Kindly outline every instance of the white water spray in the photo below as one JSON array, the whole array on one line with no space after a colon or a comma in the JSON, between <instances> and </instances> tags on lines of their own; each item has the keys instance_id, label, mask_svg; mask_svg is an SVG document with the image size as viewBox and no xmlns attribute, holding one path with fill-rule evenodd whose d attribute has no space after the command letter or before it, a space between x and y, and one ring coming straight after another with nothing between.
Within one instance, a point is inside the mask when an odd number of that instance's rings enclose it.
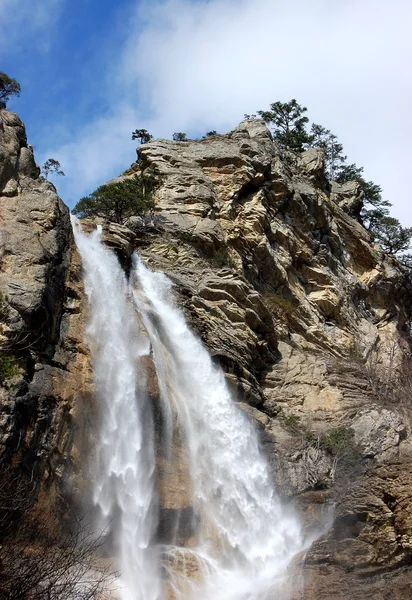
<instances>
[{"instance_id":1,"label":"white water spray","mask_svg":"<svg viewBox=\"0 0 412 600\"><path fill-rule=\"evenodd\" d=\"M86 237L74 223L75 239L83 261L85 286L90 308L90 323L87 330L91 348L101 415L98 442L99 467L94 490L94 501L100 512L100 526L109 528L122 575L119 595L122 600L158 600L165 598L158 562L159 550L166 551L173 594L175 600L286 600L288 595L284 588L287 568L293 556L303 549L300 528L296 518L285 512L271 484L268 466L259 450L257 434L250 420L233 402L221 370L213 364L207 351L189 329L181 311L174 307L171 282L164 274L150 272L135 256L132 278L133 293L114 254L101 244L99 231ZM151 411L147 398L145 377L141 359L151 351L147 335L150 339L163 403L163 444L173 444L173 414L177 415L179 426L190 462L190 486L193 496L195 541L190 548L181 548L173 544L165 549L157 548L154 539L157 523L156 514L155 465ZM147 331L142 331L131 302L132 298ZM185 560L191 566L190 578L185 572Z\"/></svg>"},{"instance_id":2,"label":"white water spray","mask_svg":"<svg viewBox=\"0 0 412 600\"><path fill-rule=\"evenodd\" d=\"M259 450L257 433L249 419L233 402L221 369L215 366L203 344L190 332L182 312L173 305L170 281L164 274L149 271L140 259L134 256L135 301L151 340L163 400L177 411L180 424L186 438L190 461L194 507L199 519L197 545L189 551L196 559L200 575L196 581L190 582L191 592L178 593L183 581L175 580L175 596L183 599L189 596L200 600L261 600L271 598L286 598L284 587L287 567L291 560L303 547L299 523L295 517L285 513L271 483L268 466ZM182 552L177 548L171 547L170 554Z\"/></svg>"},{"instance_id":3,"label":"white water spray","mask_svg":"<svg viewBox=\"0 0 412 600\"><path fill-rule=\"evenodd\" d=\"M155 550L151 544L157 524L154 507L156 500L154 481L154 460L151 411L147 400L145 375L140 362L141 356L148 353L149 347L147 339L139 328L134 309L128 300L128 283L115 255L100 242L100 232L96 231L89 236L82 233L74 220L73 227L76 243L83 262L85 288L90 308L90 322L87 329L92 355L99 406L100 426L98 433L98 469L94 489L94 502L100 513L99 526L109 532L113 540L114 552L118 558L118 567L121 573L119 595L122 600L157 600L161 595Z\"/></svg>"}]
</instances>

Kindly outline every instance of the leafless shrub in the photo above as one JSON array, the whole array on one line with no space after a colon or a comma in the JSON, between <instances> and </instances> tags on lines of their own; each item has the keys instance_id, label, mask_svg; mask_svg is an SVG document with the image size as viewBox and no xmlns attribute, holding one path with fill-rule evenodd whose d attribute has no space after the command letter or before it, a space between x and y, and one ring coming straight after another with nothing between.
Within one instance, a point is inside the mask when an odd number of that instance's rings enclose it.
<instances>
[{"instance_id":1,"label":"leafless shrub","mask_svg":"<svg viewBox=\"0 0 412 600\"><path fill-rule=\"evenodd\" d=\"M2 545L0 549L0 597L10 600L87 600L109 598L112 575L95 554L103 541L82 521L78 521L69 531L52 536L48 535L44 528L29 523L19 528L17 535L8 538Z\"/></svg>"},{"instance_id":2,"label":"leafless shrub","mask_svg":"<svg viewBox=\"0 0 412 600\"><path fill-rule=\"evenodd\" d=\"M5 466L4 460L0 466L0 598L6 600L92 600L110 598L110 590L114 575L98 555L98 551L103 541L103 534L96 534L84 519L73 519L72 524L61 531L52 533L49 525L45 519L36 518L31 511L32 501L35 490L31 478L19 478L11 467Z\"/></svg>"},{"instance_id":3,"label":"leafless shrub","mask_svg":"<svg viewBox=\"0 0 412 600\"><path fill-rule=\"evenodd\" d=\"M354 377L358 380L367 384L375 399L379 404L390 407L396 405L406 407L411 404L412 396L412 356L406 344L394 339L390 341L380 341L367 353L360 342L354 341L348 350L347 356L336 359L330 363L331 367L330 372L345 376L348 375Z\"/></svg>"},{"instance_id":4,"label":"leafless shrub","mask_svg":"<svg viewBox=\"0 0 412 600\"><path fill-rule=\"evenodd\" d=\"M412 358L410 354L406 354L396 341L386 344L378 344L370 353L365 362L365 373L374 395L379 402L386 405L407 405L412 399Z\"/></svg>"},{"instance_id":5,"label":"leafless shrub","mask_svg":"<svg viewBox=\"0 0 412 600\"><path fill-rule=\"evenodd\" d=\"M23 514L29 510L32 504L32 495L35 491L35 487L32 478L18 473L3 459L0 464L0 541L4 538Z\"/></svg>"}]
</instances>

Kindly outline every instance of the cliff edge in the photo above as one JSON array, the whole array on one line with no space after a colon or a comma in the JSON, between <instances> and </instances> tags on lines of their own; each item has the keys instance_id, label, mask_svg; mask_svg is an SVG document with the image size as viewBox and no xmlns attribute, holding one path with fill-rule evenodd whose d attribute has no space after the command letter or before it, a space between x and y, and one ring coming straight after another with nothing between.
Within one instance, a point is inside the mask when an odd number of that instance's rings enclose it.
<instances>
[{"instance_id":1,"label":"cliff edge","mask_svg":"<svg viewBox=\"0 0 412 600\"><path fill-rule=\"evenodd\" d=\"M372 242L368 233L350 213L363 200L355 181L341 186L325 179L322 150L313 149L298 155L280 149L261 120L244 121L232 132L197 141L156 140L138 147L138 160L120 178L150 169L162 182L156 194L154 215L146 218L132 217L122 226L103 222L103 238L127 262L135 249L151 269L164 271L172 280L191 326L222 367L240 406L255 420L280 493L303 513L308 534L317 538L303 559L303 582L295 597L325 599L405 598L412 583L412 479L410 342L411 286L408 270ZM86 455L92 454L94 395L90 355L84 341L87 306L81 278L81 264L73 243L68 211L49 182L41 182L21 121L12 113L0 109L0 290L9 305L1 323L2 346L15 356L20 371L0 386L2 455L35 472L39 482L40 504L59 511L69 495L80 503L87 494L87 477L81 468ZM189 508L184 488L185 460L180 447L175 453L178 474L170 477L165 464L159 481L165 520ZM157 402L156 380L150 376L149 394ZM84 227L94 228L95 222L85 221Z\"/></svg>"}]
</instances>

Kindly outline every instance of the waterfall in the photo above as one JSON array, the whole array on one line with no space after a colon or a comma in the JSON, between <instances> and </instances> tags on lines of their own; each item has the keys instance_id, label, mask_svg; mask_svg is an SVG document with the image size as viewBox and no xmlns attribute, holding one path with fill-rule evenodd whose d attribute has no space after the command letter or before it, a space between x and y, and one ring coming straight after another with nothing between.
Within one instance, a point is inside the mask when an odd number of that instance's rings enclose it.
<instances>
[{"instance_id":1,"label":"waterfall","mask_svg":"<svg viewBox=\"0 0 412 600\"><path fill-rule=\"evenodd\" d=\"M196 556L200 572L199 581L192 582L193 597L205 600L220 599L265 599L275 594L278 599L283 586L286 569L292 557L302 549L302 537L297 519L284 511L274 490L267 463L259 449L257 432L250 420L233 401L221 369L213 364L211 358L199 339L191 332L181 311L174 305L170 280L163 273L152 273L136 255L133 272L134 282L134 299L150 338L164 404L175 407L189 453L194 508L198 518L198 540L189 553ZM179 590L175 588L175 595L179 598ZM170 548L172 554L180 549Z\"/></svg>"},{"instance_id":2,"label":"waterfall","mask_svg":"<svg viewBox=\"0 0 412 600\"><path fill-rule=\"evenodd\" d=\"M139 327L134 310L128 299L128 283L115 255L100 242L100 230L96 231L89 236L82 233L74 220L73 228L76 242L83 264L85 289L90 309L90 321L86 331L92 355L96 389L99 405L100 422L97 434L97 452L99 465L94 486L94 503L99 513L98 526L110 534L118 560L120 575L119 593L122 600L157 600L160 596L160 579L156 564L155 549L150 545L157 525L155 509L156 504L154 459L151 412L147 397L145 375L139 359L150 351L147 338Z\"/></svg>"},{"instance_id":3,"label":"waterfall","mask_svg":"<svg viewBox=\"0 0 412 600\"><path fill-rule=\"evenodd\" d=\"M250 419L234 402L220 368L214 364L200 340L189 329L183 314L174 301L171 281L162 273L151 272L138 256L134 256L132 272L128 282L114 254L101 243L99 230L87 236L74 224L75 239L83 262L85 288L89 303L90 317L87 334L92 355L96 388L100 409L97 449L99 462L94 488L94 502L99 511L101 527L109 529L121 573L119 594L122 600L157 600L171 597L176 600L253 600L286 599L285 578L291 559L304 548L298 520L283 508L273 487L267 463L259 449L258 436ZM165 547L156 542L157 506L154 430L142 358L150 353L153 357L161 396L162 426L162 449L166 458L171 458L177 424L188 459L194 535L187 547L180 547L176 538ZM160 564L163 558L163 575L169 578L169 590L164 589ZM186 573L185 564L190 564L191 574Z\"/></svg>"}]
</instances>

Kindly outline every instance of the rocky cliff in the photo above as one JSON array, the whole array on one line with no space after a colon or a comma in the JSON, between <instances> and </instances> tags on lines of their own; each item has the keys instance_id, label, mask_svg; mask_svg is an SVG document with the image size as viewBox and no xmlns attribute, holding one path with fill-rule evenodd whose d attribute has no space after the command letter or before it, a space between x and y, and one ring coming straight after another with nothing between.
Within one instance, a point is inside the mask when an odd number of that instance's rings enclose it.
<instances>
[{"instance_id":1,"label":"rocky cliff","mask_svg":"<svg viewBox=\"0 0 412 600\"><path fill-rule=\"evenodd\" d=\"M135 249L152 269L164 271L172 279L188 320L225 372L241 407L255 419L281 495L298 506L310 535L318 536L302 561L303 577L295 598L339 599L356 598L405 598L412 581L412 486L410 420L411 381L410 354L411 283L406 269L372 242L366 230L352 216L362 199L356 182L341 186L325 180L322 151L313 149L296 156L277 147L263 121L244 121L231 133L188 142L154 141L139 147L138 160L121 177L148 170L162 177L153 219L130 218L126 225L104 224L104 240L117 251L125 265ZM2 452L27 469L35 469L40 484L40 501L60 511L69 496L78 502L85 494L84 456L92 452L94 401L90 356L83 340L87 311L81 280L81 264L73 243L67 210L50 183L41 182L21 123L15 114L0 110L0 189L1 257L0 289L10 305L2 324L3 346L17 357L20 371L0 387ZM191 512L185 486L185 460L179 447L173 456L177 467L160 463L160 486L163 510L159 536L177 513ZM150 393L155 403L158 391L152 376ZM191 536L181 528L182 543Z\"/></svg>"}]
</instances>

